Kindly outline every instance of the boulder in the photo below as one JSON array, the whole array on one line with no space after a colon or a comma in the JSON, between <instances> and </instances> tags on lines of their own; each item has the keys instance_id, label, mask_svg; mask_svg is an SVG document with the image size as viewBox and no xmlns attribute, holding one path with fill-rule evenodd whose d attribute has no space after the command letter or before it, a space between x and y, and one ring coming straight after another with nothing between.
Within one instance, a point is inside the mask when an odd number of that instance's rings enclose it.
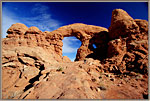
<instances>
[{"instance_id":1,"label":"boulder","mask_svg":"<svg viewBox=\"0 0 150 101\"><path fill-rule=\"evenodd\" d=\"M36 27L33 26L29 28L28 29L26 32L26 34L36 34L43 33Z\"/></svg>"},{"instance_id":2,"label":"boulder","mask_svg":"<svg viewBox=\"0 0 150 101\"><path fill-rule=\"evenodd\" d=\"M15 23L17 24L13 24L7 31L8 34L17 34L21 35L25 33L28 29L28 27L23 24L19 23Z\"/></svg>"}]
</instances>

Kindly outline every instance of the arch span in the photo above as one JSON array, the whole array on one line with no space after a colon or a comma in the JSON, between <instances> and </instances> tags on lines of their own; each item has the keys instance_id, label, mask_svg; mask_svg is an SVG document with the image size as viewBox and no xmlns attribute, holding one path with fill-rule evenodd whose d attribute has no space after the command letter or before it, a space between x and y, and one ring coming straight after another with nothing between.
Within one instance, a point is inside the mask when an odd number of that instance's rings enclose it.
<instances>
[{"instance_id":1,"label":"arch span","mask_svg":"<svg viewBox=\"0 0 150 101\"><path fill-rule=\"evenodd\" d=\"M81 45L79 49L78 48L77 53L75 61L82 60L88 56L89 55L93 53L94 53L95 50L92 45L93 43L98 47L95 49L100 50L101 45L100 44L104 43L103 41L107 40L108 36L107 38L108 30L106 28L92 25L88 25L80 23L76 23L74 24L73 24L61 27L56 30L55 30L51 32L50 32L49 36L54 37L58 42L63 40L65 36L66 37L70 37L73 36L80 40L81 41ZM62 54L62 47L59 47L60 51L59 49L59 54L63 55ZM101 38L106 38L104 39ZM103 37L100 37L101 36Z\"/></svg>"}]
</instances>

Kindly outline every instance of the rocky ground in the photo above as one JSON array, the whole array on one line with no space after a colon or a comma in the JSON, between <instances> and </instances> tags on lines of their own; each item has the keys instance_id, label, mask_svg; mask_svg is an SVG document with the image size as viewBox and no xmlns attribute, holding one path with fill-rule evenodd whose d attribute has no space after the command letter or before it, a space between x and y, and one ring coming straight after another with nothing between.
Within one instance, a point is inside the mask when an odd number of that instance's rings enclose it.
<instances>
[{"instance_id":1,"label":"rocky ground","mask_svg":"<svg viewBox=\"0 0 150 101\"><path fill-rule=\"evenodd\" d=\"M121 9L115 9L112 13L111 25L110 25L109 29L97 26L78 23L73 24L61 27L54 31L50 32L47 31L43 32L36 27L32 27L28 28L23 24L18 23L13 25L8 29L7 33L8 33L7 37L2 39L2 98L5 99L148 99L148 22L145 20L137 19L133 19L128 13ZM78 49L75 62L71 62L67 56L62 57L62 49L63 43L62 41L64 37L68 37L70 36L74 36L78 38L82 43L80 48ZM95 49L92 44L95 44L97 48Z\"/></svg>"}]
</instances>

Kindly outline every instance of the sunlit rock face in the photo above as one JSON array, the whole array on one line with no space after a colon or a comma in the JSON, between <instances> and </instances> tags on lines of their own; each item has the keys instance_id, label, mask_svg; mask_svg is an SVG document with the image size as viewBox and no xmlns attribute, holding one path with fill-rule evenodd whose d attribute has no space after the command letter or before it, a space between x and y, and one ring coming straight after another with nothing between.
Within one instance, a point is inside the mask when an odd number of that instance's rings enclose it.
<instances>
[{"instance_id":1,"label":"sunlit rock face","mask_svg":"<svg viewBox=\"0 0 150 101\"><path fill-rule=\"evenodd\" d=\"M7 33L8 33L7 37L2 39L2 98L5 99L144 99L148 98L148 21L139 19L134 19L125 11L121 9L115 9L112 13L111 24L109 29L97 26L78 23L67 25L59 28L51 32L47 31L43 32L36 27L32 27L28 28L23 24L18 23L14 24L8 29ZM73 36L74 36L81 41L81 45L77 52L75 62L71 62L71 60L66 56L62 56L63 38Z\"/></svg>"}]
</instances>

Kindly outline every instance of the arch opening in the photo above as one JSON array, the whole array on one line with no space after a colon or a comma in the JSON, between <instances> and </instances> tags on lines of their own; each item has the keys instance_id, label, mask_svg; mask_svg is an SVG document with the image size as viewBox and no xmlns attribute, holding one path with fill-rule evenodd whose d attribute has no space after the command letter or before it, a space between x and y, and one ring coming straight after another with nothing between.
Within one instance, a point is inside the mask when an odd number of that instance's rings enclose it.
<instances>
[{"instance_id":1,"label":"arch opening","mask_svg":"<svg viewBox=\"0 0 150 101\"><path fill-rule=\"evenodd\" d=\"M94 44L92 44L93 48L96 49L98 47Z\"/></svg>"},{"instance_id":2,"label":"arch opening","mask_svg":"<svg viewBox=\"0 0 150 101\"><path fill-rule=\"evenodd\" d=\"M77 50L79 49L81 45L81 41L75 37L73 36L69 37L64 37L63 41L62 39L63 44L62 51L62 55L65 56L69 57L70 60L73 61L76 59Z\"/></svg>"}]
</instances>

